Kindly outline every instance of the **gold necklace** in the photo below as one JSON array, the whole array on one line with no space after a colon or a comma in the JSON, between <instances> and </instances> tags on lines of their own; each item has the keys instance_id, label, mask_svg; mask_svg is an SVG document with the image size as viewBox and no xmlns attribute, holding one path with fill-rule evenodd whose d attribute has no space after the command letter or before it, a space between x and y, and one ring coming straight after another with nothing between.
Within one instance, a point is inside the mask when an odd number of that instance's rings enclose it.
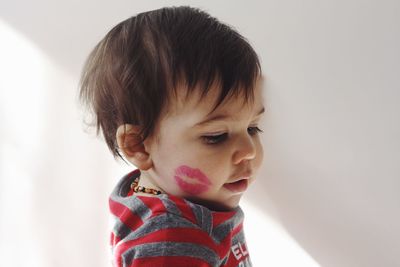
<instances>
[{"instance_id":1,"label":"gold necklace","mask_svg":"<svg viewBox=\"0 0 400 267\"><path fill-rule=\"evenodd\" d=\"M132 183L131 184L131 188L134 192L138 193L138 192L150 194L157 195L159 195L163 193L159 190L154 189L150 188L148 188L141 186L138 185L139 181L139 177L136 177Z\"/></svg>"}]
</instances>

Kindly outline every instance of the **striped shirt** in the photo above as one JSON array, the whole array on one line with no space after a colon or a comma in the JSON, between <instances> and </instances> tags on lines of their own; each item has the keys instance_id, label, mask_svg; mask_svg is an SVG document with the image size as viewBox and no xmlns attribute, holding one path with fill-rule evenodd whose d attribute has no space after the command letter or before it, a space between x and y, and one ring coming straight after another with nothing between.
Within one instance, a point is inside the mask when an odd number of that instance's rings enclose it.
<instances>
[{"instance_id":1,"label":"striped shirt","mask_svg":"<svg viewBox=\"0 0 400 267\"><path fill-rule=\"evenodd\" d=\"M142 196L132 195L130 185L134 179L140 175L140 171L137 169L123 177L112 192L109 201L109 205L112 216L114 222L110 241L113 267L134 267L138 266L161 267L205 267L224 266L229 267L234 266L245 267L252 266L247 248L243 231L243 212L239 206L231 211L217 212L179 197L168 194L163 194L156 196Z\"/></svg>"}]
</instances>

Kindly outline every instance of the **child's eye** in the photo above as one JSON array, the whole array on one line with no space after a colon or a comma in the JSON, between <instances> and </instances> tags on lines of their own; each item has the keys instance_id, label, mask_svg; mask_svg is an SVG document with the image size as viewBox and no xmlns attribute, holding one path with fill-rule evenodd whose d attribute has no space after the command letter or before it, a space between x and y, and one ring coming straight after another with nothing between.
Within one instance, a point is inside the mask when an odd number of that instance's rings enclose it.
<instances>
[{"instance_id":1,"label":"child's eye","mask_svg":"<svg viewBox=\"0 0 400 267\"><path fill-rule=\"evenodd\" d=\"M262 133L263 131L258 127L249 127L247 130L250 135L257 135L258 133Z\"/></svg>"},{"instance_id":2,"label":"child's eye","mask_svg":"<svg viewBox=\"0 0 400 267\"><path fill-rule=\"evenodd\" d=\"M222 133L224 134L216 135L202 136L202 138L206 144L212 145L221 143L227 139L228 135L228 133ZM250 127L246 129L251 136L253 136L263 132L259 127Z\"/></svg>"},{"instance_id":3,"label":"child's eye","mask_svg":"<svg viewBox=\"0 0 400 267\"><path fill-rule=\"evenodd\" d=\"M206 144L210 144L211 145L220 143L226 140L228 135L229 134L226 133L218 135L202 136L202 138Z\"/></svg>"}]
</instances>

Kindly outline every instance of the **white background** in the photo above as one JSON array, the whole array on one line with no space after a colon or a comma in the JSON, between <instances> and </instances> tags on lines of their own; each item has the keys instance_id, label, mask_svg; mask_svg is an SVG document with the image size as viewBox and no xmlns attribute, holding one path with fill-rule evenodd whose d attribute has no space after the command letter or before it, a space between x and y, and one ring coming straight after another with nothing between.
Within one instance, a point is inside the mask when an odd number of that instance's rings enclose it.
<instances>
[{"instance_id":1,"label":"white background","mask_svg":"<svg viewBox=\"0 0 400 267\"><path fill-rule=\"evenodd\" d=\"M257 181L245 196L242 204L246 214L245 228L254 266L390 267L400 266L400 105L400 1L373 1L362 0L202 1L100 1L0 0L0 266L59 267L110 266L108 256L108 196L117 180L132 168L114 161L105 144L92 133L85 133L77 101L78 80L85 58L96 43L117 23L137 13L166 6L186 4L199 7L234 27L247 38L259 54L267 81L265 89L266 113L263 138L266 159Z\"/></svg>"}]
</instances>

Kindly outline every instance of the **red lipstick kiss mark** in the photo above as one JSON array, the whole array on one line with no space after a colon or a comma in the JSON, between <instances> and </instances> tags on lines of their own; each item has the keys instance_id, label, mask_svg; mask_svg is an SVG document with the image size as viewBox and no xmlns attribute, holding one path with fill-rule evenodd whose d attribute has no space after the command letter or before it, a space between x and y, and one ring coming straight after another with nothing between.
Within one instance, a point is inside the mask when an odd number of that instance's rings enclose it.
<instances>
[{"instance_id":1,"label":"red lipstick kiss mark","mask_svg":"<svg viewBox=\"0 0 400 267\"><path fill-rule=\"evenodd\" d=\"M202 173L199 169L194 169L184 165L178 167L175 171L175 175L174 177L178 185L183 191L192 195L197 195L207 191L212 183L207 177L206 175Z\"/></svg>"}]
</instances>

